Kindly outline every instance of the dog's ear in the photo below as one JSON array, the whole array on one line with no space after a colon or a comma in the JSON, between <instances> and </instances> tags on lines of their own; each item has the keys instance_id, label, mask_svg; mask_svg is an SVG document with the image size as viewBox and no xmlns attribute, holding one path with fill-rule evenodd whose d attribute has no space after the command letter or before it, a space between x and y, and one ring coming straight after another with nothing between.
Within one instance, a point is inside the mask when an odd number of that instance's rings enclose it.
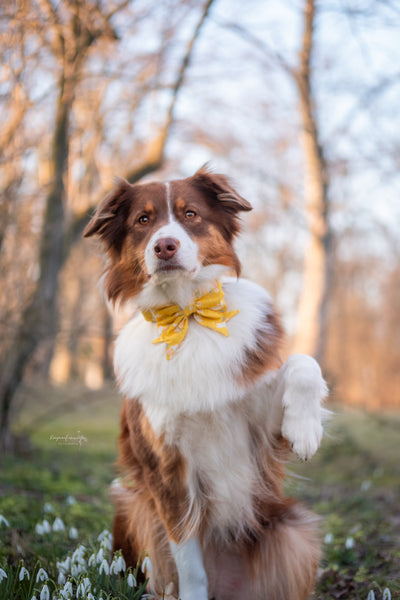
<instances>
[{"instance_id":1,"label":"dog's ear","mask_svg":"<svg viewBox=\"0 0 400 600\"><path fill-rule=\"evenodd\" d=\"M126 231L126 220L131 206L134 199L134 187L127 181L121 178L117 180L117 185L104 199L100 204L94 215L86 226L83 232L83 237L88 237L97 234L106 245L108 250L115 249L119 254L121 250Z\"/></svg>"},{"instance_id":2,"label":"dog's ear","mask_svg":"<svg viewBox=\"0 0 400 600\"><path fill-rule=\"evenodd\" d=\"M248 211L252 210L251 204L238 193L232 186L228 179L225 175L212 173L209 169L207 165L203 165L195 174L192 178L192 184L199 189L215 202L220 203L221 207L228 212L235 214L241 211Z\"/></svg>"}]
</instances>

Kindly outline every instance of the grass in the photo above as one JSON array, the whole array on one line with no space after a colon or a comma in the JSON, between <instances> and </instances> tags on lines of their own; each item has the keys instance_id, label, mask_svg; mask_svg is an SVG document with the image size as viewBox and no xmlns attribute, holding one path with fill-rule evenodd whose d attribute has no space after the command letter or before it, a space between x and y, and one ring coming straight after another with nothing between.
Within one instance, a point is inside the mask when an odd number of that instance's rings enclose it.
<instances>
[{"instance_id":1,"label":"grass","mask_svg":"<svg viewBox=\"0 0 400 600\"><path fill-rule=\"evenodd\" d=\"M83 595L85 578L91 582L85 597L108 598L140 598L143 590L128 585L128 573L99 574L101 562L89 557L98 555L103 544L108 567L113 564L103 540L97 540L101 531L110 529L113 514L107 488L115 475L116 445L120 400L112 387L96 392L89 392L76 385L63 389L37 385L21 394L22 407L17 425L19 432L30 432L32 448L22 447L19 455L2 459L0 487L0 512L10 524L0 523L0 566L9 576L0 583L0 598L30 599L33 595L46 597L45 581L34 581L41 566L49 576L48 587L52 597L58 598L69 577L75 591L79 588ZM323 554L315 596L317 600L336 599L376 599L400 598L400 518L399 508L400 488L400 415L369 415L359 411L337 411L321 449L309 463L294 462L288 466L287 492L302 500L322 517ZM71 573L71 563L63 584L56 584L61 570L57 564L76 553L82 544L86 549L81 558L81 572ZM22 565L29 571L31 579L19 581ZM52 531L38 533L35 526L42 526L45 520ZM53 531L56 518L61 518L65 530Z\"/></svg>"}]
</instances>

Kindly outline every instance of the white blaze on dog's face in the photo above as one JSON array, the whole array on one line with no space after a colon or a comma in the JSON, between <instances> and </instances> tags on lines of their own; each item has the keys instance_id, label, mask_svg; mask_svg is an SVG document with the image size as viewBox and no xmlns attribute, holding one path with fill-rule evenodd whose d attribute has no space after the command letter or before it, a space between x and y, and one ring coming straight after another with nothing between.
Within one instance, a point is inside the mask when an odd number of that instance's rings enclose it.
<instances>
[{"instance_id":1,"label":"white blaze on dog's face","mask_svg":"<svg viewBox=\"0 0 400 600\"><path fill-rule=\"evenodd\" d=\"M238 212L251 210L251 205L234 190L224 176L209 173L204 167L190 178L163 183L132 185L122 179L115 190L106 197L84 231L84 237L98 234L105 244L108 252L109 264L106 279L106 290L110 300L123 302L138 295L148 283L155 286L178 278L192 279L198 276L204 267L211 265L223 265L239 274L240 264L233 247L233 238L239 232Z\"/></svg>"}]
</instances>

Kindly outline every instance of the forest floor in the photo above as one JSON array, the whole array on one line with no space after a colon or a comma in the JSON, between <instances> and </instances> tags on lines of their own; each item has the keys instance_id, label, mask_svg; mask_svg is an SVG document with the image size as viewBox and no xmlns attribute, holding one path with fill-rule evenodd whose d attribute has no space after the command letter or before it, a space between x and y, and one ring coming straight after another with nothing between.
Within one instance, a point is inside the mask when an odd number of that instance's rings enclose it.
<instances>
[{"instance_id":1,"label":"forest floor","mask_svg":"<svg viewBox=\"0 0 400 600\"><path fill-rule=\"evenodd\" d=\"M100 532L111 529L112 509L107 488L116 475L115 466L120 399L112 387L93 392L79 386L60 388L37 385L21 390L18 426L19 433L29 434L30 443L22 443L17 455L3 457L0 466L0 531L0 598L31 599L33 594L46 596L46 579L38 577L40 566L46 571L51 597L59 598L69 579L75 585L90 586L81 597L100 597L99 589L104 589L103 598L140 598L143 591L129 585L128 574L98 575L103 555L101 548L107 553L107 533L98 539ZM315 595L316 600L339 599L386 600L400 597L400 414L373 414L330 406L335 413L321 448L311 461L304 463L293 460L288 466L287 493L301 500L321 516L323 553ZM71 559L63 581L63 568L56 564L69 555ZM23 565L32 576L20 579ZM82 566L71 572L74 559ZM97 580L90 580L96 566ZM87 550L78 550L82 544Z\"/></svg>"}]
</instances>

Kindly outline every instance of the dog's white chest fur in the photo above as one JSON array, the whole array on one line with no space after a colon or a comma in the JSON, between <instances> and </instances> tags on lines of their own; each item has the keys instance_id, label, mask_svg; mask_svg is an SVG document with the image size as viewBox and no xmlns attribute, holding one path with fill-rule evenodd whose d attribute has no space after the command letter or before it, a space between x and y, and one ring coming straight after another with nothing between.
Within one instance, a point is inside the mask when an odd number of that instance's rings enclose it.
<instances>
[{"instance_id":1,"label":"dog's white chest fur","mask_svg":"<svg viewBox=\"0 0 400 600\"><path fill-rule=\"evenodd\" d=\"M238 376L245 361L245 352L253 347L256 342L256 330L265 324L265 317L272 309L268 295L261 287L249 281L230 279L222 281L228 310L240 310L228 323L229 337L204 327L190 319L188 333L170 361L166 359L165 343L151 343L158 335L157 326L144 320L141 314L132 319L124 328L117 339L115 353L115 368L121 390L128 398L138 398L156 434L168 434L179 416L213 411L243 397L247 390L245 386L238 383Z\"/></svg>"}]
</instances>

